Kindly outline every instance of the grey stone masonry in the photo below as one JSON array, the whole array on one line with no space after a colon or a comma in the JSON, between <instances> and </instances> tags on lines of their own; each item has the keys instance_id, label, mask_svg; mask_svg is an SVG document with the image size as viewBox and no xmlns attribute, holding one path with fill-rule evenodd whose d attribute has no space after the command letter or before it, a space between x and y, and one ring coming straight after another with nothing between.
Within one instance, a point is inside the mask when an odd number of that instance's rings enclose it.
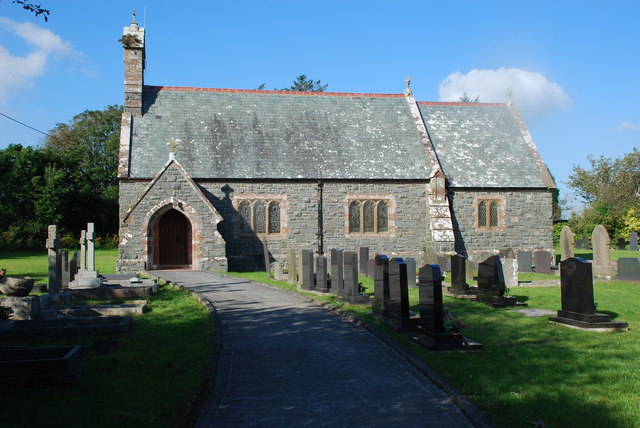
<instances>
[{"instance_id":1,"label":"grey stone masonry","mask_svg":"<svg viewBox=\"0 0 640 428\"><path fill-rule=\"evenodd\" d=\"M313 254L313 250L308 249L306 250L302 250L302 283L301 288L305 290L313 290L315 287L315 278L314 269Z\"/></svg>"},{"instance_id":2,"label":"grey stone masonry","mask_svg":"<svg viewBox=\"0 0 640 428\"><path fill-rule=\"evenodd\" d=\"M119 252L117 267L118 272L139 272L149 269L156 269L159 265L158 235L157 228L161 217L170 210L175 210L187 219L191 226L191 263L193 269L216 270L227 270L228 265L224 240L218 230L218 224L224 220L199 186L194 183L177 161L170 159L151 182L120 182L120 218L121 222ZM261 241L257 238L251 256L262 255ZM277 257L285 257L281 250ZM224 195L220 203L224 205ZM226 201L230 204L228 197Z\"/></svg>"},{"instance_id":3,"label":"grey stone masonry","mask_svg":"<svg viewBox=\"0 0 640 428\"><path fill-rule=\"evenodd\" d=\"M463 254L472 255L487 250L494 251L506 246L510 247L517 251L522 250L532 251L539 248L549 250L553 249L552 228L552 202L551 193L545 189L536 189L507 191L499 189L488 191L460 190L456 189L450 197L457 226L454 230L456 237L456 252ZM491 198L499 201L499 222L497 228L489 230L483 229L478 226L478 215L477 211L478 201L484 198Z\"/></svg>"}]
</instances>

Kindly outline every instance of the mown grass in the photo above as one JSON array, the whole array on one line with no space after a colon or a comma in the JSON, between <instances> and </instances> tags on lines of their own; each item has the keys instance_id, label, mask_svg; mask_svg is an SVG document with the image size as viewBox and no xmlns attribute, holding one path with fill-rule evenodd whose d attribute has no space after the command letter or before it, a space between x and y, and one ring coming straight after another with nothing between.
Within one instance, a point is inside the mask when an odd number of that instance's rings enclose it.
<instances>
[{"instance_id":1,"label":"mown grass","mask_svg":"<svg viewBox=\"0 0 640 428\"><path fill-rule=\"evenodd\" d=\"M370 306L358 305L352 306L336 300L334 296L314 296L318 299L335 305L362 318L394 338L402 347L416 355L467 397L499 427L531 427L532 423L541 422L547 427L619 427L640 426L640 371L636 370L640 362L640 315L637 311L639 284L612 281L597 283L594 289L598 310L629 323L630 331L617 333L585 332L550 323L546 317L531 318L507 309L493 309L479 303L445 297L444 302L467 326L465 336L484 344L484 350L480 352L427 352L402 335L395 333L372 318ZM510 292L531 307L555 310L560 309L560 287L518 287ZM267 279L264 272L253 272L234 275L291 289L296 286ZM417 289L410 289L410 298L413 311L417 312ZM360 277L370 294L374 291L371 279Z\"/></svg>"},{"instance_id":2,"label":"mown grass","mask_svg":"<svg viewBox=\"0 0 640 428\"><path fill-rule=\"evenodd\" d=\"M91 347L96 339L116 341L117 345L113 353L103 355L88 351L90 359L88 367L77 383L68 386L40 384L12 385L3 396L2 426L21 427L47 426L90 427L127 427L148 426L173 427L180 423L189 408L190 401L201 384L212 344L212 324L208 311L187 292L163 286L158 294L147 299L150 312L135 317L132 330L125 334L53 339L38 338L4 341L2 346L47 345L80 345ZM96 264L101 272L114 271L117 252L110 250L96 250ZM13 266L25 265L29 272L36 271L44 263L32 254L27 254L24 261L16 254ZM16 268L12 273L18 277L25 274ZM44 261L46 267L46 255L41 255Z\"/></svg>"}]
</instances>

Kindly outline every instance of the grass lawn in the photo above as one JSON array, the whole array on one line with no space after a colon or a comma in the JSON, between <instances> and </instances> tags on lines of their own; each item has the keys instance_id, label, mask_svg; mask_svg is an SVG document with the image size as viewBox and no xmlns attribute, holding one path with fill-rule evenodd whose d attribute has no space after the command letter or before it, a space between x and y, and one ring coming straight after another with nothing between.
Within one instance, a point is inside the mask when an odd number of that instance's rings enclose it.
<instances>
[{"instance_id":1,"label":"grass lawn","mask_svg":"<svg viewBox=\"0 0 640 428\"><path fill-rule=\"evenodd\" d=\"M117 340L117 350L104 356L89 352L90 364L78 382L70 386L34 385L3 386L8 393L3 395L2 426L13 427L56 426L81 427L125 427L144 426L175 427L185 415L190 401L202 382L205 367L212 345L212 324L208 311L187 292L163 286L158 294L148 299L149 313L135 317L132 330L126 334L58 339L37 339L4 341L2 346L43 345L77 345L92 346L95 339ZM16 276L46 274L47 257L41 253L14 254L10 257L0 256L9 273ZM96 250L97 269L104 273L115 272L116 250Z\"/></svg>"},{"instance_id":2,"label":"grass lawn","mask_svg":"<svg viewBox=\"0 0 640 428\"><path fill-rule=\"evenodd\" d=\"M610 314L615 318L629 323L629 331L617 333L585 332L550 323L546 317L532 318L504 309L492 309L482 304L445 297L445 305L466 324L465 336L485 344L482 352L426 352L401 335L396 334L370 317L370 307L361 305L352 306L338 301L332 296L314 297L358 315L389 334L405 348L419 357L467 397L499 427L530 427L532 422L542 421L546 427L621 427L640 426L640 371L636 369L640 364L640 313L636 310L639 299L640 284L612 282L597 282L594 291L599 311ZM554 310L560 309L560 287L519 287L511 290L511 294L528 303L530 307ZM233 274L290 289L296 286L267 279L264 272ZM412 310L417 312L417 289L410 289ZM360 277L368 293L373 293L372 279Z\"/></svg>"}]
</instances>

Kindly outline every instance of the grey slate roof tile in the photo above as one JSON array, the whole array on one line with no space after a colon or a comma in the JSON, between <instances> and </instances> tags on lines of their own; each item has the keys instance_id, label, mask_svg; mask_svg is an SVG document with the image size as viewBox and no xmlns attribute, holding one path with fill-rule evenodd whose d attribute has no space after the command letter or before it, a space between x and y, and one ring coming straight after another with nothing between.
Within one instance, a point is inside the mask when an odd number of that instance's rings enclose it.
<instances>
[{"instance_id":1,"label":"grey slate roof tile","mask_svg":"<svg viewBox=\"0 0 640 428\"><path fill-rule=\"evenodd\" d=\"M423 118L443 170L453 187L502 187L525 188L546 188L539 169L512 113L505 104L418 103Z\"/></svg>"},{"instance_id":2,"label":"grey slate roof tile","mask_svg":"<svg viewBox=\"0 0 640 428\"><path fill-rule=\"evenodd\" d=\"M134 121L131 151L131 178L151 178L167 161L169 149L168 143L172 138L180 140L175 156L192 178L263 179L307 178L314 179L426 179L429 175L428 160L404 97L351 94L306 94L219 90L203 90L188 88L144 87L143 117Z\"/></svg>"}]
</instances>

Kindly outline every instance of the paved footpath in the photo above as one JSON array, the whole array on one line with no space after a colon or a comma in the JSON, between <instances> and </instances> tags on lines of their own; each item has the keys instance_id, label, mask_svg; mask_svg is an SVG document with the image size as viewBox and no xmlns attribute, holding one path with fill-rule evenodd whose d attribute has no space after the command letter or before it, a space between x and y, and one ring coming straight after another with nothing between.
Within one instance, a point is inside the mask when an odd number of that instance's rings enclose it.
<instances>
[{"instance_id":1,"label":"paved footpath","mask_svg":"<svg viewBox=\"0 0 640 428\"><path fill-rule=\"evenodd\" d=\"M250 281L209 272L195 271L156 271L157 276L196 291L211 301L220 315L223 327L223 347L217 381L197 422L196 427L290 427L309 426L354 427L468 427L472 425L448 396L391 349L369 332L310 302L305 297Z\"/></svg>"}]
</instances>

